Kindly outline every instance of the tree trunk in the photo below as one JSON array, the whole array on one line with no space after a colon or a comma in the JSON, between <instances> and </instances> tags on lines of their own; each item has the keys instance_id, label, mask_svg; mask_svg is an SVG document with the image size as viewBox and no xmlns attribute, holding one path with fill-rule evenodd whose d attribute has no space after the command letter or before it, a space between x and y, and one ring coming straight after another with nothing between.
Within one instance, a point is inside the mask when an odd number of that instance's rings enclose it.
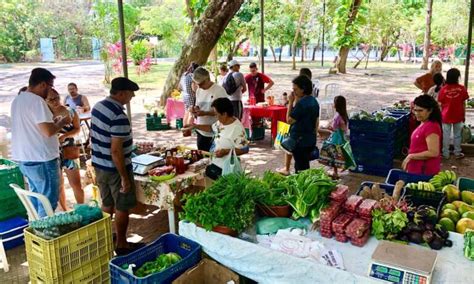
<instances>
[{"instance_id":1,"label":"tree trunk","mask_svg":"<svg viewBox=\"0 0 474 284\"><path fill-rule=\"evenodd\" d=\"M307 40L303 39L302 47L301 58L301 62L304 62L306 53L306 41Z\"/></svg>"},{"instance_id":2,"label":"tree trunk","mask_svg":"<svg viewBox=\"0 0 474 284\"><path fill-rule=\"evenodd\" d=\"M388 47L386 42L384 41L382 44L380 56L379 60L382 62L384 61L384 60L387 56L389 51L389 47Z\"/></svg>"},{"instance_id":3,"label":"tree trunk","mask_svg":"<svg viewBox=\"0 0 474 284\"><path fill-rule=\"evenodd\" d=\"M277 60L274 48L272 45L269 45L270 49L272 53L275 64L277 61Z\"/></svg>"},{"instance_id":4,"label":"tree trunk","mask_svg":"<svg viewBox=\"0 0 474 284\"><path fill-rule=\"evenodd\" d=\"M318 45L315 45L313 48L312 57L311 61L315 61L315 57Z\"/></svg>"},{"instance_id":5,"label":"tree trunk","mask_svg":"<svg viewBox=\"0 0 474 284\"><path fill-rule=\"evenodd\" d=\"M279 58L278 61L281 62L283 47L282 45L280 48Z\"/></svg>"},{"instance_id":6,"label":"tree trunk","mask_svg":"<svg viewBox=\"0 0 474 284\"><path fill-rule=\"evenodd\" d=\"M307 8L310 1L306 1L302 4L302 8L300 12L300 16L298 21L295 33L295 36L293 40L292 49L292 70L296 70L296 46L297 42L301 29L306 11L307 11L306 6Z\"/></svg>"},{"instance_id":7,"label":"tree trunk","mask_svg":"<svg viewBox=\"0 0 474 284\"><path fill-rule=\"evenodd\" d=\"M225 29L231 20L243 4L244 0L211 0L201 18L197 21L182 48L180 56L178 57L168 75L160 101L160 105L164 106L167 99L173 90L178 84L181 75L191 62L195 62L202 65L206 63L210 53Z\"/></svg>"},{"instance_id":8,"label":"tree trunk","mask_svg":"<svg viewBox=\"0 0 474 284\"><path fill-rule=\"evenodd\" d=\"M424 40L423 55L423 59L421 67L422 70L428 70L428 64L430 53L430 46L431 26L432 12L433 0L427 0L427 8L425 33Z\"/></svg>"},{"instance_id":9,"label":"tree trunk","mask_svg":"<svg viewBox=\"0 0 474 284\"><path fill-rule=\"evenodd\" d=\"M370 55L372 48L373 47L369 47L369 48L366 59L365 68L366 70L368 65L368 64L370 56Z\"/></svg>"},{"instance_id":10,"label":"tree trunk","mask_svg":"<svg viewBox=\"0 0 474 284\"><path fill-rule=\"evenodd\" d=\"M350 49L349 47L342 46L339 51L339 55L336 64L337 68L339 72L345 74L346 72L346 67L347 59Z\"/></svg>"},{"instance_id":11,"label":"tree trunk","mask_svg":"<svg viewBox=\"0 0 474 284\"><path fill-rule=\"evenodd\" d=\"M217 43L211 51L210 56L212 62L211 67L211 74L212 72L215 76L216 74L216 80L219 73L218 62L218 47Z\"/></svg>"},{"instance_id":12,"label":"tree trunk","mask_svg":"<svg viewBox=\"0 0 474 284\"><path fill-rule=\"evenodd\" d=\"M237 52L240 47L241 44L248 40L248 37L246 37L242 39L236 44L234 44L227 56L227 62L228 62L232 60L234 56Z\"/></svg>"},{"instance_id":13,"label":"tree trunk","mask_svg":"<svg viewBox=\"0 0 474 284\"><path fill-rule=\"evenodd\" d=\"M351 9L348 14L348 19L346 23L345 28L344 34L348 36L350 36L352 32L351 30L353 29L353 24L356 19L359 9L362 4L362 0L353 0L352 8ZM336 66L337 68L340 73L346 73L346 67L347 59L350 48L350 46L341 46L339 52L338 61L337 59Z\"/></svg>"}]
</instances>

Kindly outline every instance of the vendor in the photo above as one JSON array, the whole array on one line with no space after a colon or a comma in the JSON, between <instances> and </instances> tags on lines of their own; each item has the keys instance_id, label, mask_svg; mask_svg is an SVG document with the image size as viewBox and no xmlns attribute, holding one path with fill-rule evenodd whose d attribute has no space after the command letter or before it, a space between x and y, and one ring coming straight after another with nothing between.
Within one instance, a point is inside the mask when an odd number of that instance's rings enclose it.
<instances>
[{"instance_id":1,"label":"vendor","mask_svg":"<svg viewBox=\"0 0 474 284\"><path fill-rule=\"evenodd\" d=\"M222 170L224 166L226 159L228 159L232 149L235 149L236 156L238 156L248 153L249 149L249 143L246 137L245 129L240 121L233 116L233 106L231 102L228 98L216 98L211 105L216 114L218 121L212 125L200 125L193 124L188 128L214 133L214 143L211 150L214 154L211 165L210 164L206 170L206 175L212 179L216 179L222 175Z\"/></svg>"},{"instance_id":2,"label":"vendor","mask_svg":"<svg viewBox=\"0 0 474 284\"><path fill-rule=\"evenodd\" d=\"M441 128L442 121L441 116L441 112L438 103L430 95L420 95L414 101L414 113L417 120L421 123L411 135L411 140L409 154L402 163L402 168L408 172L413 174L434 175L440 171L441 160L440 151L442 135Z\"/></svg>"},{"instance_id":3,"label":"vendor","mask_svg":"<svg viewBox=\"0 0 474 284\"><path fill-rule=\"evenodd\" d=\"M431 67L429 72L419 77L415 80L414 85L419 89L425 94L429 91L431 87L435 86L435 81L434 83L433 77L435 74L443 72L442 71L442 62L438 60L436 60L432 62Z\"/></svg>"}]
</instances>

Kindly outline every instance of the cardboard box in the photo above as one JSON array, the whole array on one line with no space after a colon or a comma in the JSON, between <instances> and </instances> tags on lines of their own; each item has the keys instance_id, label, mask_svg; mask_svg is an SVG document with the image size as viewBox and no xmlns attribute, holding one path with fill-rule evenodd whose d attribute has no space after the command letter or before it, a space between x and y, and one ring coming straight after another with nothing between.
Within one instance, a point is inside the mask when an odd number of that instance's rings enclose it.
<instances>
[{"instance_id":1,"label":"cardboard box","mask_svg":"<svg viewBox=\"0 0 474 284\"><path fill-rule=\"evenodd\" d=\"M237 274L225 267L212 260L204 258L195 266L189 269L179 277L171 283L176 284L185 284L189 283L198 284L223 284L232 283L239 284L239 277Z\"/></svg>"}]
</instances>

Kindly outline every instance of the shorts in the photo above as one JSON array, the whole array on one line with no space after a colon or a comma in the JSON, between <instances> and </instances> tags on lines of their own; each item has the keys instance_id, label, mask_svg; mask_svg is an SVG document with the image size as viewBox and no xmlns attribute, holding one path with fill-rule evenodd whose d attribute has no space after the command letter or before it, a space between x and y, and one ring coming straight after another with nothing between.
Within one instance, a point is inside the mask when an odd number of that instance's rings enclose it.
<instances>
[{"instance_id":1,"label":"shorts","mask_svg":"<svg viewBox=\"0 0 474 284\"><path fill-rule=\"evenodd\" d=\"M132 170L128 170L129 177L131 182L131 187L130 191L124 194L120 192L121 188L121 178L119 172L110 172L95 168L97 181L101 196L103 207L113 207L117 210L122 211L126 211L135 207L137 203L136 195L136 191L134 179L133 172Z\"/></svg>"},{"instance_id":2,"label":"shorts","mask_svg":"<svg viewBox=\"0 0 474 284\"><path fill-rule=\"evenodd\" d=\"M61 159L61 169L72 170L76 170L80 169L80 159Z\"/></svg>"}]
</instances>

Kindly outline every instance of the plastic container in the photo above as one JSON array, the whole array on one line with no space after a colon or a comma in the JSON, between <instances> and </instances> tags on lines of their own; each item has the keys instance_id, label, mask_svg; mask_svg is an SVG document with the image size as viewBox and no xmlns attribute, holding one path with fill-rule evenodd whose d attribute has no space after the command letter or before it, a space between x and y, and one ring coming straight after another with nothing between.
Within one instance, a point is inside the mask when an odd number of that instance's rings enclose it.
<instances>
[{"instance_id":1,"label":"plastic container","mask_svg":"<svg viewBox=\"0 0 474 284\"><path fill-rule=\"evenodd\" d=\"M24 240L23 232L24 228L28 227L28 222L26 219L19 217L16 217L0 222L0 238L3 242L4 250L8 250L23 244ZM7 241L7 239L11 239Z\"/></svg>"},{"instance_id":2,"label":"plastic container","mask_svg":"<svg viewBox=\"0 0 474 284\"><path fill-rule=\"evenodd\" d=\"M373 133L388 134L393 135L393 134L397 129L397 122L393 123L374 121L360 120L356 120L350 119L349 122L349 129L352 131L366 132Z\"/></svg>"},{"instance_id":3,"label":"plastic container","mask_svg":"<svg viewBox=\"0 0 474 284\"><path fill-rule=\"evenodd\" d=\"M65 274L57 278L46 278L38 274L37 271L31 271L29 275L32 284L41 283L56 283L60 284L73 283L109 283L110 279L109 268L109 262L111 258L110 254L103 254L92 261L88 263L82 265L76 269Z\"/></svg>"},{"instance_id":4,"label":"plastic container","mask_svg":"<svg viewBox=\"0 0 474 284\"><path fill-rule=\"evenodd\" d=\"M406 183L404 184L412 183L416 183L420 181L428 182L432 177L433 176L421 175L411 174L404 171L400 169L391 169L388 174L385 183L394 185L397 181L402 180Z\"/></svg>"},{"instance_id":5,"label":"plastic container","mask_svg":"<svg viewBox=\"0 0 474 284\"><path fill-rule=\"evenodd\" d=\"M5 196L1 196L0 199L0 221L9 219L15 217L25 217L26 219L27 215L26 210L21 202L18 197L12 189L14 195L11 195L11 193L9 193Z\"/></svg>"},{"instance_id":6,"label":"plastic container","mask_svg":"<svg viewBox=\"0 0 474 284\"><path fill-rule=\"evenodd\" d=\"M33 234L29 228L24 230L25 238L26 254L29 266L29 274L42 279L57 279L63 277L68 273L76 270L106 254L111 259L113 252L113 243L112 236L111 219L109 214L103 213L103 218L95 222L52 240L46 240Z\"/></svg>"},{"instance_id":7,"label":"plastic container","mask_svg":"<svg viewBox=\"0 0 474 284\"><path fill-rule=\"evenodd\" d=\"M255 141L259 140L263 140L265 136L265 128L263 127L253 127L252 129L252 133L251 140Z\"/></svg>"},{"instance_id":8,"label":"plastic container","mask_svg":"<svg viewBox=\"0 0 474 284\"><path fill-rule=\"evenodd\" d=\"M125 256L117 257L110 261L110 268L111 282L118 284L135 284L170 283L184 272L198 263L201 259L201 246L197 243L184 237L169 233L163 235L155 241L144 247ZM182 260L165 270L145 277L138 277L129 273L125 270L121 268L121 265L134 263L137 268L144 264L145 262L155 260L160 254L174 252L179 254L182 258Z\"/></svg>"},{"instance_id":9,"label":"plastic container","mask_svg":"<svg viewBox=\"0 0 474 284\"><path fill-rule=\"evenodd\" d=\"M357 163L357 168L353 170L351 170L351 172L367 174L368 175L372 175L384 177L388 174L390 170L393 166L393 163L388 164L382 167L383 166L376 166L363 164L359 163L358 165Z\"/></svg>"},{"instance_id":10,"label":"plastic container","mask_svg":"<svg viewBox=\"0 0 474 284\"><path fill-rule=\"evenodd\" d=\"M10 183L14 183L18 185L22 188L24 188L24 179L22 174L17 164L14 162L6 159L0 158L0 165L8 166L9 168L4 169L0 169L0 196L5 196L6 194L10 194L10 196L16 195L13 189L9 185Z\"/></svg>"},{"instance_id":11,"label":"plastic container","mask_svg":"<svg viewBox=\"0 0 474 284\"><path fill-rule=\"evenodd\" d=\"M418 190L418 189L414 190L407 188L406 187L405 196L406 200L416 206L423 205L429 205L435 207L433 208L438 208L441 203L445 200L445 195L443 192L433 191Z\"/></svg>"},{"instance_id":12,"label":"plastic container","mask_svg":"<svg viewBox=\"0 0 474 284\"><path fill-rule=\"evenodd\" d=\"M465 190L474 191L474 179L472 179L464 177L459 177L457 181L457 186L461 192L462 191Z\"/></svg>"}]
</instances>

